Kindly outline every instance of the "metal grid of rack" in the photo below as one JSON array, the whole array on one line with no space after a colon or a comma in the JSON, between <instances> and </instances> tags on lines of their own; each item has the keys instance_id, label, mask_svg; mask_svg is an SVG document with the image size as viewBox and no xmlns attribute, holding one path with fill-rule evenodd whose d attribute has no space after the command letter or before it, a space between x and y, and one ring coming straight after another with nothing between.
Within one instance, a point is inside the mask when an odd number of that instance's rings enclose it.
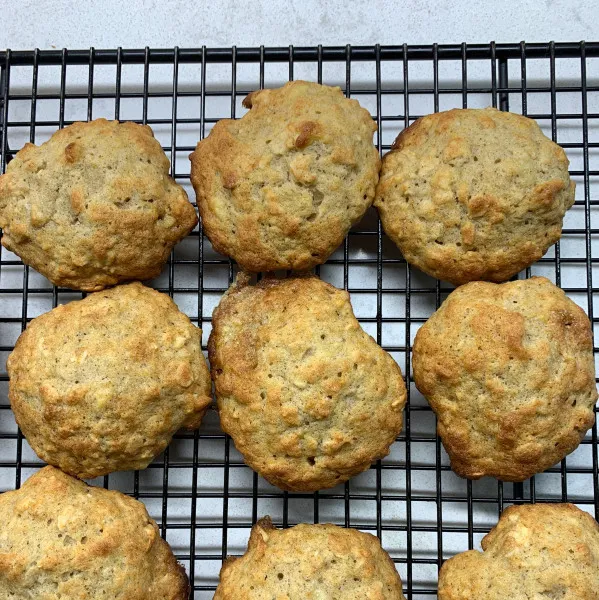
<instances>
[{"instance_id":1,"label":"metal grid of rack","mask_svg":"<svg viewBox=\"0 0 599 600\"><path fill-rule=\"evenodd\" d=\"M519 277L541 274L550 278L583 307L597 328L599 245L599 43L577 43L343 47L112 50L0 52L0 172L25 142L43 143L53 131L72 122L101 117L149 123L170 158L173 177L186 188L193 202L187 155L219 118L242 116L241 99L254 88L279 86L288 79L305 79L337 85L370 110L379 127L375 142L381 154L387 151L398 132L423 114L455 107L493 106L534 117L547 134L565 148L571 161L571 175L577 183L576 202L566 218L562 240L540 261ZM476 546L507 505L521 502L572 501L599 518L599 486L597 424L576 451L557 466L521 484L462 480L450 471L447 457L435 433L434 414L412 384L409 355L415 332L452 289L410 268L383 232L375 213L371 210L318 273L333 284L348 289L361 324L398 361L407 379L409 396L404 429L388 457L343 486L313 494L285 493L271 486L246 467L230 440L219 429L216 411L211 410L198 433L178 434L169 448L143 472L113 474L92 483L125 491L144 502L191 578L194 599L211 599L223 557L243 552L252 523L268 513L279 526L289 526L299 522L332 522L376 533L397 564L408 599L435 597L438 568L447 557ZM208 339L211 311L233 279L237 266L213 251L199 227L175 249L162 275L149 284L171 295L186 314L203 329L203 344ZM56 288L4 248L0 255L0 350L2 364L28 321L58 304L82 297L80 293ZM7 378L4 365L0 374L0 491L17 487L41 464L17 429L7 399Z\"/></svg>"}]
</instances>

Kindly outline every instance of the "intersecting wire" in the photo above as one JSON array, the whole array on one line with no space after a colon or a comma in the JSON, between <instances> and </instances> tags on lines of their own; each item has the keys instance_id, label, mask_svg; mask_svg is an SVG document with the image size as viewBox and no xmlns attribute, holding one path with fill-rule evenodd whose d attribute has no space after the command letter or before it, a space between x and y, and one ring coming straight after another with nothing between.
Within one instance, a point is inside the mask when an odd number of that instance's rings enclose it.
<instances>
[{"instance_id":1,"label":"intersecting wire","mask_svg":"<svg viewBox=\"0 0 599 600\"><path fill-rule=\"evenodd\" d=\"M64 110L68 99L87 100L87 120L94 118L94 100L114 98L114 118L120 118L122 98L141 98L140 123L170 126L170 141L164 148L171 160L171 175L184 183L190 176L177 170L177 155L194 149L177 143L177 127L194 124L201 140L217 118L206 114L208 97L230 98L230 118L237 118L237 100L252 90L238 87L238 63L253 63L259 66L258 88L266 86L266 65L275 62L288 63L288 80L296 78L296 62L313 62L316 67L316 80L322 83L324 62L335 61L345 66L345 96L354 98L373 97L376 104L377 147L382 156L389 148L382 136L386 126L408 126L421 115L411 113L410 98L414 93L432 95L433 111L438 112L443 95L459 95L462 107L467 107L470 94L488 94L494 107L509 111L511 95L520 94L523 115L551 121L551 138L559 142L557 120L582 120L582 143L562 143L565 148L583 149L583 169L570 171L573 176L582 178L584 199L576 202L584 209L585 228L564 228L564 235L585 235L585 259L562 256L558 243L554 255L539 262L554 266L556 283L560 285L562 266L584 262L586 287L565 287L565 292L586 292L588 317L595 323L593 308L593 266L599 259L592 256L591 240L599 231L592 228L591 210L599 201L591 196L591 178L599 175L591 166L590 150L599 147L599 142L589 140L589 120L599 116L588 112L588 95L599 92L597 81L587 82L587 58L599 56L599 44L540 44L490 45L366 47L344 47L228 49L117 50L0 52L0 167L2 173L18 148L10 146L9 133L12 129L28 127L30 142L36 143L36 127L63 127L71 122ZM260 516L260 500L277 499L282 505L280 526L290 526L289 503L296 499L313 499L313 522L319 522L321 501L337 501L343 508L342 525L354 526L352 503L364 501L373 502L377 512L372 522L358 524L360 528L377 534L385 542L387 533L405 532L405 553L392 558L405 569L404 586L407 596L436 594L434 582L423 586L414 569L421 564L439 568L446 557L444 533L466 534L468 548L473 548L476 535L489 531L487 526L474 524L474 504L495 505L498 517L506 503L548 501L537 496L535 477L524 485L505 486L498 481L496 495L474 494L472 481L466 482L466 493L444 492L444 475L449 472L438 437L413 431L412 414L430 410L413 402L410 351L414 331L426 319L411 313L414 298L429 296L437 308L450 289L437 282L428 286L414 285L410 266L399 256L386 256L382 227L378 218L374 226L358 225L344 241L342 258L331 259L328 263L343 268L343 287L352 294L376 294L376 315L359 319L376 325L376 340L383 343L385 324L401 322L405 327L404 339L383 346L402 357L408 392L404 431L397 440L405 449L405 461L380 461L373 466L376 484L374 491L356 491L350 481L341 488L310 494L292 494L262 487L255 473L249 489L231 488L231 470L248 468L233 455L229 436L207 432L179 433L176 438L190 441L193 447L191 459L170 458L168 450L148 468L162 470L161 490L144 491L138 471L134 473L131 494L143 501L155 500L161 503L159 522L164 538L173 530L189 531L189 552L176 554L186 565L195 593L210 595L215 586L204 581L202 562L223 560L230 552L229 531L249 528ZM191 319L201 327L211 321L205 310L206 293L223 293L227 288L205 284L205 266L219 266L226 270L231 285L237 269L231 260L207 256L201 223L191 236L197 244L197 259L182 259L174 251L168 261L168 284L160 290L171 295L191 293L197 296L197 311ZM33 295L50 295L55 307L63 290L31 285L30 269L0 250L0 276L9 269L23 268L21 286L0 288L1 297L21 296L20 317L0 316L0 324L18 324L22 332L30 319L28 305ZM593 474L593 500L575 500L592 506L599 518L599 472L597 424L585 444L592 443L592 468L571 467L566 460L549 472L561 474L561 500L568 501L568 474ZM0 460L0 468L14 471L14 487L21 486L24 469L35 469L39 463L23 460L23 438L20 432L12 433L0 429L0 440L15 441L15 460ZM564 57L580 59L581 86L556 84L556 58ZM32 66L31 89L26 93L11 93L11 69L23 63ZM532 57L548 61L550 86L528 84L527 63ZM172 89L152 89L149 76L151 64L172 65ZM68 65L88 65L87 91L67 92ZM60 66L59 92L38 90L39 69L50 64ZM142 91L132 91L122 86L123 67L130 62L143 65ZM232 70L229 91L210 86L210 64L229 64ZM358 61L367 61L374 66L373 86L355 86L352 82L352 66ZM558 113L557 91L581 93L581 112L573 114ZM94 88L95 69L98 64L115 66L115 91ZM415 60L432 63L432 85L409 82L410 64ZM488 60L491 84L469 82L467 66L471 60ZM369 287L352 287L351 268L366 265L376 268L376 281ZM386 317L384 299L386 294L402 294L406 301L404 318ZM179 68L187 62L196 66L199 90L179 89ZM362 258L351 255L352 240L375 237L376 257ZM416 537L422 533L435 533L437 550L425 558L415 554ZM462 503L467 509L466 524L453 524L443 519L446 503ZM173 521L169 509L170 499L190 499L189 522ZM198 286L178 286L175 278L179 265L193 265L197 268ZM413 463L413 445L420 442L434 444L434 464ZM151 119L148 106L150 98L171 98L171 116ZM9 102L26 99L31 103L29 121L10 121ZM444 60L459 64L462 81L440 84L440 66ZM205 530L221 529L220 552L199 552ZM529 95L549 92L551 108L549 113L529 113ZM174 490L168 479L170 471L183 468L190 470L190 490ZM434 492L413 489L412 476L419 471L434 471ZM232 499L251 499L251 514L245 522L230 517ZM59 100L58 120L38 120L38 105L41 100ZM221 461L200 458L203 440L220 440L223 444ZM215 498L222 502L222 516L218 522L202 517L202 501ZM416 502L436 503L436 521L432 525L419 522ZM199 485L204 471L222 467L222 490ZM178 116L178 99L192 96L197 103L197 117ZM384 286L385 268L403 269L406 284ZM385 506L405 506L405 524L386 520ZM402 109L385 115L383 99L392 94L403 100ZM404 492L389 492L385 484L394 473L406 483ZM519 86L509 82L508 64L519 65ZM391 63L397 76L387 82L381 65ZM0 402L0 419L10 407L4 398ZM6 389L7 374L1 373L0 380ZM102 483L108 488L112 483L107 475ZM0 350L9 352L13 346L3 345Z\"/></svg>"}]
</instances>

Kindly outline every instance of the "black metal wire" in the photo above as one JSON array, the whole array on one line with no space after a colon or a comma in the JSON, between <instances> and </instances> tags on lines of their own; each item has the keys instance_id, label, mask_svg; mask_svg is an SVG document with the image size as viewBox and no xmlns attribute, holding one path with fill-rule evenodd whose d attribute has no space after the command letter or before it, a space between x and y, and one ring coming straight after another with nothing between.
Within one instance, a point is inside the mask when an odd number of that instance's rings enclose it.
<instances>
[{"instance_id":1,"label":"black metal wire","mask_svg":"<svg viewBox=\"0 0 599 600\"><path fill-rule=\"evenodd\" d=\"M429 61L433 59L433 45L414 45L412 46L384 46L380 48L380 58L384 61L402 61L405 54L412 61ZM198 63L204 60L210 63L222 63L231 64L233 57L233 48L208 48L205 53L201 48L195 49L181 49L179 56L180 63ZM376 46L352 46L350 58L353 61L376 61ZM295 47L293 51L292 62L316 62L318 58L318 47ZM491 56L490 44L468 44L466 49L467 59L488 60ZM290 60L289 48L264 48L264 61L269 62L286 62ZM556 51L560 57L580 57L581 47L579 42L554 43ZM459 60L462 56L461 45L438 45L438 56L439 60ZM236 61L242 63L257 63L260 59L260 48L237 48L236 53ZM172 64L174 57L174 49L150 49L150 59L151 63L163 63ZM520 44L496 44L496 58L518 58L520 51ZM322 59L326 62L344 61L346 48L342 46L336 47L323 47ZM549 53L549 43L535 43L527 45L527 58L547 58ZM128 49L123 51L122 59L125 64L143 63L145 59L145 49ZM31 65L33 61L33 51L12 51L10 61L14 65ZM60 50L43 51L40 57L40 64L49 65L61 64L62 58ZM116 64L117 50L96 50L96 64ZM69 64L88 64L89 55L87 50L70 50L68 54ZM587 42L585 49L587 57L599 56L599 42ZM0 61L4 64L8 51L0 51Z\"/></svg>"},{"instance_id":2,"label":"black metal wire","mask_svg":"<svg viewBox=\"0 0 599 600\"><path fill-rule=\"evenodd\" d=\"M581 195L574 208L584 213L584 224L564 228L564 238L585 240L582 256L565 256L561 248L539 261L538 268L554 270L556 282L568 293L584 296L592 324L599 323L592 306L599 289L593 282L593 270L599 263L592 244L599 231L591 217L599 202L590 187L598 182L597 151L599 140L588 133L598 114L599 79L587 77L589 60L599 58L599 43L568 43L522 44L338 47L239 48L74 50L0 52L0 166L2 173L18 149L11 144L11 132L24 130L32 143L39 139L38 128L62 127L71 123L67 102L85 101L88 120L98 115L97 103L114 100L114 118L124 115L124 99L141 100L136 122L172 128L164 149L171 160L171 175L187 186L190 173L180 171L176 158L195 149L182 133L184 127L194 126L199 140L218 119L206 107L211 100L227 101L231 118L237 118L237 100L253 89L270 85L266 66L281 62L290 80L304 72L298 62L314 65L313 79L327 83L325 63L337 63L346 96L373 103L378 130L376 145L382 155L391 147L384 132L407 126L422 115L415 96L428 95L436 112L448 97L458 106L469 107L476 94L483 94L502 111L521 101L521 112L550 127L552 139L560 141L560 123L581 123L582 139L561 144L568 150L582 152L582 162L570 173L581 180ZM171 449L149 467L147 473L159 475L160 485L148 487L145 473L134 472L127 492L151 506L166 539L175 536L177 557L186 564L196 598L211 598L216 582L213 566L239 547L239 540L264 512L264 503L277 503L276 523L286 527L300 520L323 521L332 502L339 508L338 522L380 535L402 572L407 598L436 594L436 577L431 575L452 552L472 548L493 523L481 521L481 513L497 518L507 503L572 500L599 515L599 465L597 424L582 445L593 457L581 467L568 458L542 476L559 478L552 497L541 489L538 476L523 484L461 482L459 490L434 430L419 430L421 419L431 412L416 394L410 369L411 339L427 316L418 312L419 303L428 300L433 311L452 288L437 281L423 281L396 250L389 250L379 220L372 214L350 233L339 252L326 265L340 273L340 284L356 298L374 297L375 311L359 319L365 326L372 325L377 341L400 358L408 389L404 429L397 442L398 455L373 465L364 486L353 480L338 488L313 494L290 494L268 486L254 473L241 488L237 477L249 470L236 455L230 439L217 430L178 433L172 446L191 448L185 456ZM209 298L221 296L236 275L232 261L214 254L202 234L202 223L186 242L195 249L196 257L174 251L164 276L154 286L174 297L189 294L197 299L197 308L189 318L205 329L210 327ZM34 313L31 307L48 298L52 307L73 293L43 284L35 272L0 249L0 302L20 299L20 311L0 314L0 333L11 328L22 332ZM40 463L33 459L19 431L5 428L10 412L5 394L0 397L0 444L14 444L14 460L0 448L0 476L5 469L16 486ZM557 79L556 63L563 59L580 61L580 84ZM52 64L61 68L54 90L38 85L40 70ZM151 86L151 74L155 65L171 65L172 73L168 86ZM559 94L581 94L581 111L559 112ZM253 87L238 81L239 64L252 63L260 70ZM529 80L531 59L545 61L550 72L547 81ZM149 110L149 99L171 100L170 116L155 117ZM571 495L575 476L592 479L592 490L581 498ZM129 64L141 64L140 87L128 86L124 75ZM114 89L99 85L99 65L113 65ZM31 68L31 87L11 86L14 72ZM386 313L387 301L400 296L405 300L405 313L393 316ZM368 266L376 275L363 287L355 284L352 273ZM197 268L197 286L179 282L178 269ZM40 118L40 102L58 100L58 115ZM530 110L532 98L542 93L550 98L549 111ZM79 85L71 85L71 66L87 66L87 78ZM213 70L224 65L231 66L230 84L218 82ZM30 103L29 115L13 116L10 105L25 101ZM583 268L581 280L564 279L565 268ZM433 72L428 82L419 77L421 64L429 62ZM474 77L474 64L488 64L487 78ZM226 275L218 285L205 278L216 269ZM447 63L456 68L457 78L444 78L442 69ZM179 502L188 502L184 518L172 516ZM22 278L4 286L3 278L21 269ZM184 65L194 69L193 81L182 83ZM384 333L396 325L405 329L391 340ZM358 76L364 64L373 67L369 79ZM104 478L104 485L114 487L120 480L114 475ZM183 115L184 102L192 100L196 109ZM207 516L204 507L218 505L217 516ZM368 255L354 251L361 242L370 248ZM0 343L0 353L13 350L10 341ZM207 458L204 450L214 443L218 452ZM403 279L386 282L387 273L401 274ZM248 504L241 517L235 507L244 500ZM361 516L360 507L371 506L370 518ZM394 109L386 109L389 97L400 101ZM463 516L456 521L450 510L458 506ZM218 486L209 482L215 468L219 474ZM0 385L6 391L7 374L0 372ZM431 548L422 544L426 535L435 540ZM419 483L424 475L431 477L428 487ZM422 459L422 447L430 448L429 456ZM392 66L393 77L387 76L386 66ZM188 485L176 485L181 475Z\"/></svg>"},{"instance_id":3,"label":"black metal wire","mask_svg":"<svg viewBox=\"0 0 599 600\"><path fill-rule=\"evenodd\" d=\"M585 215L585 245L586 267L586 279L588 314L591 322L595 323L593 301L593 276L592 265L589 259L592 255L591 240L591 211L589 153L588 97L587 74L587 58L588 54L586 44L583 40L580 45L581 77L581 100L583 132L584 201ZM596 420L592 429L592 450L595 517L599 520L599 494L598 425Z\"/></svg>"}]
</instances>

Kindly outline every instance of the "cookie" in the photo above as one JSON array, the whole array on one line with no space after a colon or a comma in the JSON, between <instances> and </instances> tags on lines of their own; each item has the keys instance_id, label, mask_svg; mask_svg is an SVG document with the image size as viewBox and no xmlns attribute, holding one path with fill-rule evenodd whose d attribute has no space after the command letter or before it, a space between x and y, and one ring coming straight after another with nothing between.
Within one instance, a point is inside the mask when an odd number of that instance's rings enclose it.
<instances>
[{"instance_id":1,"label":"cookie","mask_svg":"<svg viewBox=\"0 0 599 600\"><path fill-rule=\"evenodd\" d=\"M433 277L459 285L476 280L505 281L543 256L560 237L564 215L574 202L575 185L568 173L569 162L563 149L545 136L536 122L523 116L489 109L456 109L423 117L401 133L384 159L375 201L385 232L397 245L407 261Z\"/></svg>"},{"instance_id":2,"label":"cookie","mask_svg":"<svg viewBox=\"0 0 599 600\"><path fill-rule=\"evenodd\" d=\"M193 229L198 218L184 190L169 177L169 162L149 126L98 119L87 123L76 123L58 131L40 147L28 143L8 165L6 174L0 177L0 226L3 230L2 244L58 286L87 291L96 291L123 281L152 279L159 274L173 247Z\"/></svg>"},{"instance_id":3,"label":"cookie","mask_svg":"<svg viewBox=\"0 0 599 600\"><path fill-rule=\"evenodd\" d=\"M191 155L191 180L196 193L204 231L217 251L233 258L245 270L257 272L284 269L306 270L324 262L342 242L353 224L359 221L373 201L380 165L379 155L372 143L376 126L369 113L355 100L345 98L340 89L303 81L293 81L280 88L255 91L244 100L244 106L251 110L239 120L220 120Z\"/></svg>"},{"instance_id":4,"label":"cookie","mask_svg":"<svg viewBox=\"0 0 599 600\"><path fill-rule=\"evenodd\" d=\"M457 288L418 331L413 346L413 374L417 387L428 400L438 418L438 432L449 455L452 468L458 475L474 479L487 475L506 481L521 481L552 466L575 449L594 422L594 408L597 396L591 325L584 311L546 278L534 277L530 279L499 284L475 282Z\"/></svg>"},{"instance_id":5,"label":"cookie","mask_svg":"<svg viewBox=\"0 0 599 600\"><path fill-rule=\"evenodd\" d=\"M17 421L29 443L41 459L81 478L90 478L120 470L145 468L169 443L174 433L180 428L197 429L211 400L210 374L201 351L201 333L167 296L138 283L133 283L93 294L82 300L60 306L34 319L20 336L7 362L10 401Z\"/></svg>"},{"instance_id":6,"label":"cookie","mask_svg":"<svg viewBox=\"0 0 599 600\"><path fill-rule=\"evenodd\" d=\"M406 391L399 365L363 331L353 313L348 294L314 277L263 280L253 287L243 275L228 291L213 314L213 327L208 346L222 429L229 434L248 465L274 485L286 490L311 491L332 487L369 468L372 462L387 455L402 426L402 411L406 401Z\"/></svg>"},{"instance_id":7,"label":"cookie","mask_svg":"<svg viewBox=\"0 0 599 600\"><path fill-rule=\"evenodd\" d=\"M439 600L502 600L506 599L517 600L545 599L552 600L599 600L599 525L590 515L571 504L537 504L511 506L504 511L497 525L482 541L483 552L472 550L458 555L445 562L440 570L438 596Z\"/></svg>"},{"instance_id":8,"label":"cookie","mask_svg":"<svg viewBox=\"0 0 599 600\"><path fill-rule=\"evenodd\" d=\"M183 568L177 562L169 546L160 536L157 525L149 516L143 504L119 492L90 486L52 467L45 467L29 478L19 490L0 494L0 597L13 600L45 599L82 600L105 598L115 600L188 600L189 584Z\"/></svg>"},{"instance_id":9,"label":"cookie","mask_svg":"<svg viewBox=\"0 0 599 600\"><path fill-rule=\"evenodd\" d=\"M252 529L246 553L241 558L228 558L220 571L220 581L213 600L252 600L291 599L363 600L369 598L380 600L404 600L401 580L391 559L375 536L352 529L346 529L330 524L301 524L289 529L277 530L268 517L259 521Z\"/></svg>"}]
</instances>

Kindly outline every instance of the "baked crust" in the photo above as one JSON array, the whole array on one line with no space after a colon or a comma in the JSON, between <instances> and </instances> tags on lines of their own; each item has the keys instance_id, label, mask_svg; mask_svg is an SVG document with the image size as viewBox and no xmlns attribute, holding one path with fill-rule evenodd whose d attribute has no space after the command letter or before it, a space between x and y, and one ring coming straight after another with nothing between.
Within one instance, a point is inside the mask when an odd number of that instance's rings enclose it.
<instances>
[{"instance_id":1,"label":"baked crust","mask_svg":"<svg viewBox=\"0 0 599 600\"><path fill-rule=\"evenodd\" d=\"M149 126L98 119L87 123L79 122L58 131L40 147L28 143L8 165L6 174L0 177L0 226L3 230L2 244L57 285L87 291L96 291L123 281L151 279L159 274L174 245L186 236L197 224L197 216L184 190L169 177L169 161Z\"/></svg>"},{"instance_id":2,"label":"baked crust","mask_svg":"<svg viewBox=\"0 0 599 600\"><path fill-rule=\"evenodd\" d=\"M244 270L257 272L284 269L306 270L324 262L341 243L352 225L359 221L373 200L381 161L371 139L377 127L369 113L355 100L345 98L340 89L303 81L293 81L280 88L252 92L243 103L251 110L239 120L225 119L217 122L206 139L200 141L191 156L191 180L195 190L204 230L216 250L235 259Z\"/></svg>"},{"instance_id":3,"label":"baked crust","mask_svg":"<svg viewBox=\"0 0 599 600\"><path fill-rule=\"evenodd\" d=\"M563 149L545 136L535 121L520 115L488 109L457 109L429 115L419 119L399 135L391 150L384 158L375 201L386 233L398 246L407 261L433 277L458 285L475 280L505 281L543 256L551 245L560 238L564 214L574 203L575 186L568 173L569 162Z\"/></svg>"},{"instance_id":4,"label":"baked crust","mask_svg":"<svg viewBox=\"0 0 599 600\"><path fill-rule=\"evenodd\" d=\"M534 277L529 279L499 284L475 282L457 288L419 330L414 341L412 364L416 386L428 400L438 419L438 433L450 457L452 469L461 476L475 479L488 475L507 481L521 481L552 466L575 449L594 422L594 408L597 397L591 325L584 311L546 278Z\"/></svg>"},{"instance_id":5,"label":"baked crust","mask_svg":"<svg viewBox=\"0 0 599 600\"><path fill-rule=\"evenodd\" d=\"M252 287L243 276L228 291L213 314L213 327L209 342L209 354L222 428L229 433L248 464L274 485L287 490L312 491L332 487L369 468L372 462L387 455L402 426L402 412L406 399L405 386L399 366L360 326L353 313L348 294L314 277L263 280Z\"/></svg>"},{"instance_id":6,"label":"baked crust","mask_svg":"<svg viewBox=\"0 0 599 600\"><path fill-rule=\"evenodd\" d=\"M33 320L19 338L7 362L10 401L17 421L32 448L45 461L81 478L90 478L120 470L145 468L170 442L173 435L180 427L197 428L211 401L211 387L209 371L201 351L201 330L194 326L169 297L139 283L133 283L93 294L82 300L59 306Z\"/></svg>"},{"instance_id":7,"label":"baked crust","mask_svg":"<svg viewBox=\"0 0 599 600\"><path fill-rule=\"evenodd\" d=\"M143 504L117 491L90 486L52 467L45 467L29 478L19 490L6 492L0 495L0 597L18 600L40 599L47 600L69 599L88 600L107 598L118 600L188 600L189 584L183 567L178 564L169 546L160 536L157 525L149 516Z\"/></svg>"},{"instance_id":8,"label":"baked crust","mask_svg":"<svg viewBox=\"0 0 599 600\"><path fill-rule=\"evenodd\" d=\"M439 600L503 600L507 598L514 600L528 600L534 598L546 598L550 600L599 600L599 525L590 515L571 504L536 504L511 506L504 511L497 525L482 541L483 553L473 550L459 554L445 562L440 571L438 595Z\"/></svg>"},{"instance_id":9,"label":"baked crust","mask_svg":"<svg viewBox=\"0 0 599 600\"><path fill-rule=\"evenodd\" d=\"M241 558L228 558L222 568L214 600L270 600L274 598L319 598L351 600L362 600L366 598L381 600L404 600L401 580L390 557L375 536L352 529L346 529L330 524L300 524L289 529L276 529L268 517L260 520L252 529L246 553Z\"/></svg>"}]
</instances>

